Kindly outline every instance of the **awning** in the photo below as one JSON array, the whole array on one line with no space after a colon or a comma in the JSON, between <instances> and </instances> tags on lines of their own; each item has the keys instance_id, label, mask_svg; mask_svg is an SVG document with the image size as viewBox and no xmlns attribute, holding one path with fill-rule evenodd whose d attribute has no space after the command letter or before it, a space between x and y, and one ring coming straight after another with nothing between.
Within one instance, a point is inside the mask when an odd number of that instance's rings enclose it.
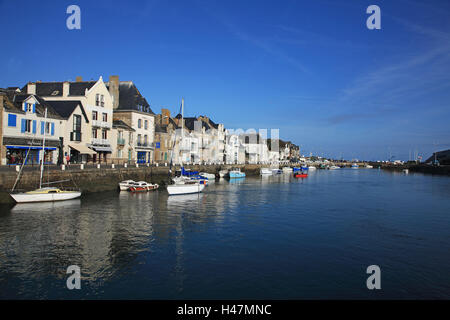
<instances>
[{"instance_id":1,"label":"awning","mask_svg":"<svg viewBox=\"0 0 450 320\"><path fill-rule=\"evenodd\" d=\"M92 146L93 149L97 152L108 152L112 153L112 148L107 146Z\"/></svg>"},{"instance_id":2,"label":"awning","mask_svg":"<svg viewBox=\"0 0 450 320\"><path fill-rule=\"evenodd\" d=\"M95 151L91 149L84 145L80 144L75 144L77 145L69 145L69 147L76 150L81 154L95 155L96 153Z\"/></svg>"}]
</instances>

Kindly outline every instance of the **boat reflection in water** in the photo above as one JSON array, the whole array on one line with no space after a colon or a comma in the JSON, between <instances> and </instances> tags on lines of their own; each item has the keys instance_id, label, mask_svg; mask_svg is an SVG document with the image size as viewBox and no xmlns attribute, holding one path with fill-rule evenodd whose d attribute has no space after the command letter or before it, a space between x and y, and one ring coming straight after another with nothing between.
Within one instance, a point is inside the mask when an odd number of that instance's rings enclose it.
<instances>
[{"instance_id":1,"label":"boat reflection in water","mask_svg":"<svg viewBox=\"0 0 450 320\"><path fill-rule=\"evenodd\" d=\"M68 211L79 210L81 203L81 199L71 199L73 200L68 200L60 202L49 202L27 203L17 203L11 210L11 212L22 212L26 213L31 212L50 212L54 211L63 212Z\"/></svg>"}]
</instances>

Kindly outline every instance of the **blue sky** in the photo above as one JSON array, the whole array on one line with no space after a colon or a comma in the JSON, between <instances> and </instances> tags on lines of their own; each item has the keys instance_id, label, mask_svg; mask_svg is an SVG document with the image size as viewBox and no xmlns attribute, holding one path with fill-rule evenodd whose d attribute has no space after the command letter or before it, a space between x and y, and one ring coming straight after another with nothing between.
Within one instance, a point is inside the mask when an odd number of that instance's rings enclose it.
<instances>
[{"instance_id":1,"label":"blue sky","mask_svg":"<svg viewBox=\"0 0 450 320\"><path fill-rule=\"evenodd\" d=\"M416 151L427 157L436 149L450 148L450 24L448 17L450 2L417 0L375 1L354 0L276 1L75 1L0 1L0 21L2 36L0 87L21 86L32 80L53 81L74 80L78 74L86 80L119 75L121 80L133 80L157 113L166 106L174 113L178 111L181 97L185 98L186 116L205 114L229 128L279 128L281 137L301 145L303 152L335 157L384 160L390 155L406 160ZM376 3L381 9L381 30L367 30L366 25L366 7ZM72 3L81 7L81 30L67 30L66 25L66 9Z\"/></svg>"}]
</instances>

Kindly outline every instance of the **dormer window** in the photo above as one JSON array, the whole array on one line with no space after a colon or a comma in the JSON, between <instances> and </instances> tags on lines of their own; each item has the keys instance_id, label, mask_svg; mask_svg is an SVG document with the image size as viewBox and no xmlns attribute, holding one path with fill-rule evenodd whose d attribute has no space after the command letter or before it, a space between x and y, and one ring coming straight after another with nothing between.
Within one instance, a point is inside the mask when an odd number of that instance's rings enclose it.
<instances>
[{"instance_id":1,"label":"dormer window","mask_svg":"<svg viewBox=\"0 0 450 320\"><path fill-rule=\"evenodd\" d=\"M35 113L35 104L27 103L25 103L24 106L24 111L26 112Z\"/></svg>"},{"instance_id":2,"label":"dormer window","mask_svg":"<svg viewBox=\"0 0 450 320\"><path fill-rule=\"evenodd\" d=\"M55 96L59 94L59 92L60 91L56 90L52 92L51 95L51 96Z\"/></svg>"}]
</instances>

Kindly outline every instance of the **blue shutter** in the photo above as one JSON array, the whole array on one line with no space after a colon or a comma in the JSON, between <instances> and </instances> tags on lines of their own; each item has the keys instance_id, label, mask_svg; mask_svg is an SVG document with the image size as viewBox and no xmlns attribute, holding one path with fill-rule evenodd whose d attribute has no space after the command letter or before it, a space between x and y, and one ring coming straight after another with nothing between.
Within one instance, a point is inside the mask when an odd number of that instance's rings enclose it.
<instances>
[{"instance_id":1,"label":"blue shutter","mask_svg":"<svg viewBox=\"0 0 450 320\"><path fill-rule=\"evenodd\" d=\"M44 135L45 131L45 122L43 121L41 121L41 135Z\"/></svg>"},{"instance_id":2,"label":"blue shutter","mask_svg":"<svg viewBox=\"0 0 450 320\"><path fill-rule=\"evenodd\" d=\"M32 107L32 112L35 113L35 104L33 104Z\"/></svg>"},{"instance_id":3,"label":"blue shutter","mask_svg":"<svg viewBox=\"0 0 450 320\"><path fill-rule=\"evenodd\" d=\"M53 137L55 129L55 125L52 121L51 126L51 134Z\"/></svg>"},{"instance_id":4,"label":"blue shutter","mask_svg":"<svg viewBox=\"0 0 450 320\"><path fill-rule=\"evenodd\" d=\"M11 127L16 127L16 123L17 117L15 114L8 114L8 126Z\"/></svg>"},{"instance_id":5,"label":"blue shutter","mask_svg":"<svg viewBox=\"0 0 450 320\"><path fill-rule=\"evenodd\" d=\"M26 113L27 109L27 103L24 103L23 111L24 110Z\"/></svg>"},{"instance_id":6,"label":"blue shutter","mask_svg":"<svg viewBox=\"0 0 450 320\"><path fill-rule=\"evenodd\" d=\"M24 133L25 131L26 123L26 119L21 119L21 133Z\"/></svg>"},{"instance_id":7,"label":"blue shutter","mask_svg":"<svg viewBox=\"0 0 450 320\"><path fill-rule=\"evenodd\" d=\"M33 124L32 133L35 134L36 132L36 128L37 124L36 120L33 120Z\"/></svg>"}]
</instances>

